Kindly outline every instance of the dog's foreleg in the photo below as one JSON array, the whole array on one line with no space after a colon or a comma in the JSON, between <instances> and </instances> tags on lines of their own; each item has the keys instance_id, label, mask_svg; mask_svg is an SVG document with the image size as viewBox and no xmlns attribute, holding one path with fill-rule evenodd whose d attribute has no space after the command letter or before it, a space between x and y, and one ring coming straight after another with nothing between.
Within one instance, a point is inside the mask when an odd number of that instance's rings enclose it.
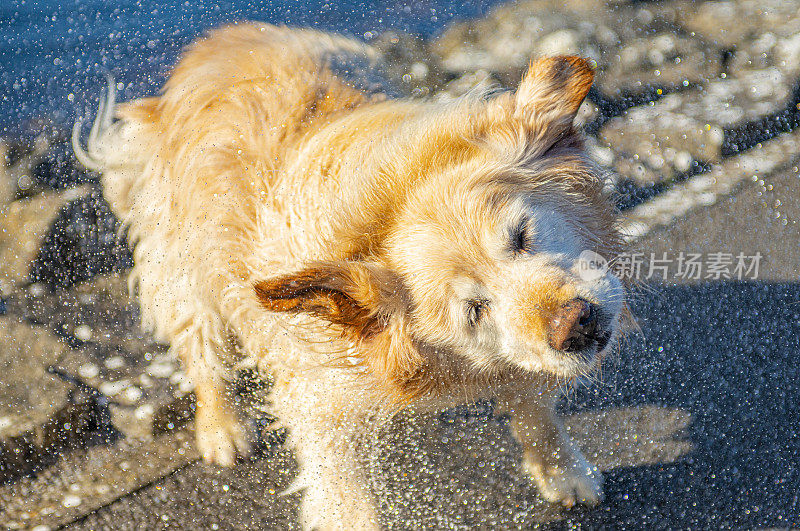
<instances>
[{"instance_id":1,"label":"dog's foreleg","mask_svg":"<svg viewBox=\"0 0 800 531\"><path fill-rule=\"evenodd\" d=\"M289 442L293 448L299 465L299 474L290 491L302 491L300 519L304 529L329 530L380 530L376 499L370 487L368 465L375 449L376 427L354 408L349 411L343 411L335 405L337 398L336 393L326 393L318 387L315 393L321 395L313 398L305 394L299 404L297 394L284 401L280 398L281 391L277 389L276 402L283 402L292 410L279 412L279 417L289 430Z\"/></svg>"},{"instance_id":2,"label":"dog's foreleg","mask_svg":"<svg viewBox=\"0 0 800 531\"><path fill-rule=\"evenodd\" d=\"M219 360L221 354L216 350L222 347L204 337L204 332L197 327L188 329L173 341L172 347L177 353L187 374L194 385L194 391L197 399L195 415L195 432L197 448L204 461L225 466L232 466L235 462L237 455L248 455L250 448L249 435L239 422L228 397L224 375L225 371Z\"/></svg>"},{"instance_id":3,"label":"dog's foreleg","mask_svg":"<svg viewBox=\"0 0 800 531\"><path fill-rule=\"evenodd\" d=\"M523 466L526 472L532 476L542 497L551 502L560 503L568 507L578 503L595 505L602 500L602 477L600 472L587 461L565 432L562 423L555 410L556 392L542 391L533 388L519 393L510 392L505 396L500 397L498 406L509 413L512 432L523 448Z\"/></svg>"},{"instance_id":4,"label":"dog's foreleg","mask_svg":"<svg viewBox=\"0 0 800 531\"><path fill-rule=\"evenodd\" d=\"M225 390L225 383L217 379L206 379L195 384L195 392L197 399L195 418L196 441L198 450L205 461L225 466L233 466L237 455L247 455L250 450L250 444L248 432L241 424L230 406Z\"/></svg>"}]
</instances>

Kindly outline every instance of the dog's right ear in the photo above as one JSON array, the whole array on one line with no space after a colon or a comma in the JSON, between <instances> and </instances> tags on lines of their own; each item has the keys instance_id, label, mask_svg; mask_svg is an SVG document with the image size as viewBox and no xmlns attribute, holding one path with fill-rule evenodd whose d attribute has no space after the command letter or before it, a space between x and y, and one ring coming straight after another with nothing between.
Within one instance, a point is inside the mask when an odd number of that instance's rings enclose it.
<instances>
[{"instance_id":1,"label":"dog's right ear","mask_svg":"<svg viewBox=\"0 0 800 531\"><path fill-rule=\"evenodd\" d=\"M550 149L555 143L565 140L571 141L575 139L573 123L580 107L590 90L594 76L592 64L589 60L576 56L556 56L540 58L531 62L515 93L504 93L489 101L482 120L475 121L477 136L489 139L493 143L499 143L504 151L514 154L522 159L532 159Z\"/></svg>"},{"instance_id":2,"label":"dog's right ear","mask_svg":"<svg viewBox=\"0 0 800 531\"><path fill-rule=\"evenodd\" d=\"M590 61L579 56L556 56L540 58L532 61L517 90L515 97L515 116L530 125L552 124L571 125L582 103L586 97L592 85L594 77L594 70Z\"/></svg>"},{"instance_id":3,"label":"dog's right ear","mask_svg":"<svg viewBox=\"0 0 800 531\"><path fill-rule=\"evenodd\" d=\"M377 265L353 261L318 262L296 272L256 283L254 287L257 296L263 306L269 311L308 314L325 320L340 327L345 334L355 338L368 339L380 332L386 326L391 308L391 298L397 296L397 290L392 284L391 275L384 269Z\"/></svg>"}]
</instances>

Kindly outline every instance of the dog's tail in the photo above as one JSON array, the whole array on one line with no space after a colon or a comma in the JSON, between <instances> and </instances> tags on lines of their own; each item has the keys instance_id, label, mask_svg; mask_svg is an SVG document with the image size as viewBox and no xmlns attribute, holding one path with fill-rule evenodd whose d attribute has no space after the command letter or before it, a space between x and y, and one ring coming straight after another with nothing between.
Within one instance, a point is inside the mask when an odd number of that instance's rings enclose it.
<instances>
[{"instance_id":1,"label":"dog's tail","mask_svg":"<svg viewBox=\"0 0 800 531\"><path fill-rule=\"evenodd\" d=\"M108 85L105 94L101 96L98 111L91 128L86 149L81 145L80 136L83 121L80 117L75 123L72 130L72 147L77 160L87 169L98 172L103 172L106 168L106 161L101 148L101 138L105 137L113 124L116 93L116 85L112 75L107 76Z\"/></svg>"},{"instance_id":2,"label":"dog's tail","mask_svg":"<svg viewBox=\"0 0 800 531\"><path fill-rule=\"evenodd\" d=\"M151 158L156 148L158 105L158 98L144 98L117 105L114 79L108 75L108 86L101 98L97 114L93 121L85 149L80 139L83 122L79 119L72 128L72 147L78 161L88 169L102 174L101 181L104 195L117 215L125 219L130 210L137 190L141 188L146 165Z\"/></svg>"}]
</instances>

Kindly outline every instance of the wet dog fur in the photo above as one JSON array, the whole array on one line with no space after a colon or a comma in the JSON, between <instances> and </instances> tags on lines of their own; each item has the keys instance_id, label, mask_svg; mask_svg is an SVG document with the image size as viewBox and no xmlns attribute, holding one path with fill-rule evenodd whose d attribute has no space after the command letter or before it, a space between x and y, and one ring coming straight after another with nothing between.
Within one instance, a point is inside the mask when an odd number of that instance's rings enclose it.
<instances>
[{"instance_id":1,"label":"wet dog fur","mask_svg":"<svg viewBox=\"0 0 800 531\"><path fill-rule=\"evenodd\" d=\"M380 57L364 43L321 32L250 23L217 29L188 47L159 96L115 105L110 93L83 150L75 134L76 153L85 165L101 172L105 196L128 230L136 262L129 279L141 302L143 325L171 347L196 387L196 444L205 460L228 466L249 449L249 440L223 391L232 367L250 361L271 378L270 409L287 429L300 469L293 489L302 490L301 517L305 528L364 529L380 527L379 514L362 465L377 425L398 410L435 411L485 397L510 415L511 429L523 448L523 465L547 500L568 505L601 501L601 477L566 436L554 410L559 384L593 372L616 341L625 311L625 288L610 272L582 279L578 269L581 252L588 249L610 259L621 246L616 214L599 171L587 157L573 120L593 81L593 69L583 58L564 56L534 59L515 93L472 94L452 102L395 98L380 77ZM552 334L564 305L579 299L595 308L603 335L577 353L553 347Z\"/></svg>"}]
</instances>

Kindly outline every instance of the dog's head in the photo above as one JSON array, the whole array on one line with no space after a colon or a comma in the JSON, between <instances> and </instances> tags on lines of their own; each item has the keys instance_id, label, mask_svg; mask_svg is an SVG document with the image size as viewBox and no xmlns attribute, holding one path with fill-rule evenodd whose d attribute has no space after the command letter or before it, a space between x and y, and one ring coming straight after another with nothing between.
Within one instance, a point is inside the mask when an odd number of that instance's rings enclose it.
<instances>
[{"instance_id":1,"label":"dog's head","mask_svg":"<svg viewBox=\"0 0 800 531\"><path fill-rule=\"evenodd\" d=\"M604 189L601 176L585 154L573 120L592 83L593 71L585 60L575 57L554 57L533 62L517 91L486 100L464 103L436 114L416 130L380 170L389 176L363 192L369 200L356 206L360 211L347 216L337 238L347 243L343 259L315 263L300 272L256 284L256 291L264 306L273 311L307 313L332 323L349 339L358 343L364 363L392 394L408 399L485 375L529 371L569 378L589 372L614 343L625 308L625 290L620 280L607 270L587 264L586 256L607 260L620 248L614 208Z\"/></svg>"}]
</instances>

